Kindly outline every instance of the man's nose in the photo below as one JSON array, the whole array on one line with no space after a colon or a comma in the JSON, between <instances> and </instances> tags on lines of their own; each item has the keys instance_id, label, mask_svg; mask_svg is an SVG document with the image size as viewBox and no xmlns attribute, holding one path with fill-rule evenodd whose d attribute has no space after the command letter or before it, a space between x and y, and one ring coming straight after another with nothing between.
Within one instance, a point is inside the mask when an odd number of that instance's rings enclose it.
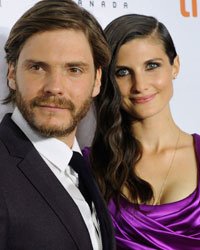
<instances>
[{"instance_id":1,"label":"man's nose","mask_svg":"<svg viewBox=\"0 0 200 250\"><path fill-rule=\"evenodd\" d=\"M64 89L66 82L66 78L63 74L63 73L58 70L57 70L53 72L49 72L49 73L45 80L44 91L46 93L50 95L55 95L62 96L64 93Z\"/></svg>"}]
</instances>

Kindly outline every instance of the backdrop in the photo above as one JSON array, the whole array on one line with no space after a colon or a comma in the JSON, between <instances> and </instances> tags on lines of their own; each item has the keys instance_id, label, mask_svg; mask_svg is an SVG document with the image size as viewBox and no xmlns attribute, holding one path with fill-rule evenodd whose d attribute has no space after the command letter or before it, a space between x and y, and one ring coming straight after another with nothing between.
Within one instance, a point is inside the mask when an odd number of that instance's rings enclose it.
<instances>
[{"instance_id":1,"label":"backdrop","mask_svg":"<svg viewBox=\"0 0 200 250\"><path fill-rule=\"evenodd\" d=\"M113 19L121 15L131 13L137 13L155 16L160 21L166 25L170 32L174 41L177 51L180 57L181 67L180 73L174 83L174 95L171 102L171 109L176 123L184 130L189 133L200 133L200 115L197 113L200 106L200 85L199 80L200 64L199 60L200 52L200 0L112 0L73 0L77 3L91 12L99 21L103 28ZM7 93L6 79L7 67L5 60L4 45L11 27L22 14L35 3L39 1L36 0L0 0L0 99L2 100ZM81 147L90 145L94 133L95 121L93 113L93 109L91 109L86 118L81 123L77 132L77 136ZM0 121L6 112L11 111L13 107L0 104Z\"/></svg>"}]
</instances>

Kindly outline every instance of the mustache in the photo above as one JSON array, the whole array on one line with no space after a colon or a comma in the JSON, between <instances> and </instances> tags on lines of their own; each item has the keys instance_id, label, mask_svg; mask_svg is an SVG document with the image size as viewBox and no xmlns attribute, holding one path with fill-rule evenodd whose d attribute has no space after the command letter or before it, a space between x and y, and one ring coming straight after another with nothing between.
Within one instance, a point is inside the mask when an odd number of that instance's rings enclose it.
<instances>
[{"instance_id":1,"label":"mustache","mask_svg":"<svg viewBox=\"0 0 200 250\"><path fill-rule=\"evenodd\" d=\"M73 111L75 110L75 106L71 101L66 99L67 98L62 97L50 96L38 96L33 99L30 104L31 108L33 108L37 106L54 106L52 107L67 109Z\"/></svg>"}]
</instances>

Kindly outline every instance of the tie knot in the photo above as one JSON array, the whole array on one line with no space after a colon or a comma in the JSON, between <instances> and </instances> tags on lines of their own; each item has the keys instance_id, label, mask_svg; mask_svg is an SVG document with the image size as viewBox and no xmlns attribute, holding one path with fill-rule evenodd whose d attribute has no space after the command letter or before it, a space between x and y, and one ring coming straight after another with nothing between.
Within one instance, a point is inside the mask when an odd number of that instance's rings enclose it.
<instances>
[{"instance_id":1,"label":"tie knot","mask_svg":"<svg viewBox=\"0 0 200 250\"><path fill-rule=\"evenodd\" d=\"M71 159L69 163L69 167L70 166L79 174L81 174L86 163L83 157L79 152L73 151L73 154Z\"/></svg>"}]
</instances>

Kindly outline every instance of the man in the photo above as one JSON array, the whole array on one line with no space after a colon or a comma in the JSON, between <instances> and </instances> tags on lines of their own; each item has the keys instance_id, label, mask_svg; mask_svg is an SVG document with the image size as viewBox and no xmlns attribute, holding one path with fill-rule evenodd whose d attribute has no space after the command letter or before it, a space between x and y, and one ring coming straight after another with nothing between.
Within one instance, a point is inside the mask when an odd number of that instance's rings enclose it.
<instances>
[{"instance_id":1,"label":"man","mask_svg":"<svg viewBox=\"0 0 200 250\"><path fill-rule=\"evenodd\" d=\"M91 14L70 0L44 0L39 2L24 14L13 27L5 47L7 61L9 66L8 75L8 84L10 92L4 103L13 102L16 106L12 115L7 114L0 125L0 249L25 250L110 250L115 249L113 237L112 225L104 202L90 172L90 169L86 167L77 142L75 138L75 134L78 123L86 114L92 100L100 91L101 79L101 69L109 62L110 54L100 26Z\"/></svg>"}]
</instances>

